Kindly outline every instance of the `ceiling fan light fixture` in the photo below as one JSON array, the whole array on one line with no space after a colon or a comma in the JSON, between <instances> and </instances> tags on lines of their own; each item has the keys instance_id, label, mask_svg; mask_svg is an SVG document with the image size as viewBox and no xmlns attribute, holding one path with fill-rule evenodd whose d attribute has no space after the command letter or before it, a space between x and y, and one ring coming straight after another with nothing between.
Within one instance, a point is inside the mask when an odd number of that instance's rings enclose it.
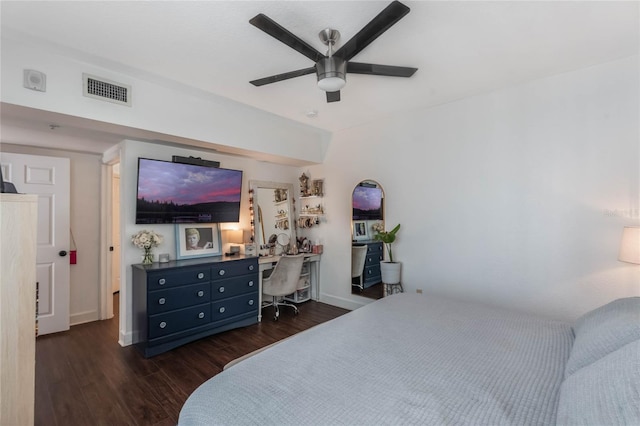
<instances>
[{"instance_id":1,"label":"ceiling fan light fixture","mask_svg":"<svg viewBox=\"0 0 640 426\"><path fill-rule=\"evenodd\" d=\"M328 92L334 92L339 91L345 86L346 82L343 78L337 77L327 77L318 81L318 87L322 90Z\"/></svg>"},{"instance_id":2,"label":"ceiling fan light fixture","mask_svg":"<svg viewBox=\"0 0 640 426\"><path fill-rule=\"evenodd\" d=\"M317 62L316 66L318 82L318 87L322 90L328 92L335 92L340 90L346 85L346 61L337 57L326 57Z\"/></svg>"}]
</instances>

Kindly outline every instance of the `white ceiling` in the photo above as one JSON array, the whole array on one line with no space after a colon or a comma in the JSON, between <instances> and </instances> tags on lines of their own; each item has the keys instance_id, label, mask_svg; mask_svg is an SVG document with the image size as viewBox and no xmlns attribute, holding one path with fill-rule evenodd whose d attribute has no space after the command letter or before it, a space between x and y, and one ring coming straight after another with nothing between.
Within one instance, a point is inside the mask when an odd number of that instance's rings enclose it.
<instances>
[{"instance_id":1,"label":"white ceiling","mask_svg":"<svg viewBox=\"0 0 640 426\"><path fill-rule=\"evenodd\" d=\"M639 49L639 2L551 1L405 1L412 11L355 57L353 61L417 67L417 73L409 79L349 74L340 102L327 104L324 93L318 89L313 74L260 87L249 84L250 80L311 66L309 59L249 24L248 20L260 12L265 14L322 52L326 51L316 34L325 27L339 29L344 43L383 9L390 1L100 1L3 1L1 7L1 29L71 49L79 56L90 57L117 70L157 76L192 86L319 128L336 131L376 120L383 116L436 105L527 81L637 54ZM17 120L21 128L37 118L14 113L3 115L3 122ZM317 111L317 118L307 118L308 111Z\"/></svg>"}]
</instances>

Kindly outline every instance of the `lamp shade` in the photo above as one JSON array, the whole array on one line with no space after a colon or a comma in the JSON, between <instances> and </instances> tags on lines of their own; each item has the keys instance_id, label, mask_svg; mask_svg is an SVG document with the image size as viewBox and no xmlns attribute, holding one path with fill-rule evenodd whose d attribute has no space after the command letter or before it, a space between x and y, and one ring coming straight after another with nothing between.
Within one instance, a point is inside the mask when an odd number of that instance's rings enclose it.
<instances>
[{"instance_id":1,"label":"lamp shade","mask_svg":"<svg viewBox=\"0 0 640 426\"><path fill-rule=\"evenodd\" d=\"M623 231L618 260L630 263L640 264L640 227L624 227Z\"/></svg>"},{"instance_id":2,"label":"lamp shade","mask_svg":"<svg viewBox=\"0 0 640 426\"><path fill-rule=\"evenodd\" d=\"M230 230L226 230L226 238L228 243L234 243L238 244L243 243L243 230L228 229Z\"/></svg>"}]
</instances>

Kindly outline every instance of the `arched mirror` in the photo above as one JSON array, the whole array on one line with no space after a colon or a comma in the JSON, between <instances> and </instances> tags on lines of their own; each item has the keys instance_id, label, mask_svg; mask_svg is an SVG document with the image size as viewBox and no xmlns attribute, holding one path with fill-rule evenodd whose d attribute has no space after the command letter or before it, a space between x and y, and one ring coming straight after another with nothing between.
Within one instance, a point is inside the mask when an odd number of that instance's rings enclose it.
<instances>
[{"instance_id":1,"label":"arched mirror","mask_svg":"<svg viewBox=\"0 0 640 426\"><path fill-rule=\"evenodd\" d=\"M262 181L250 181L249 185L252 192L253 224L253 240L257 246L257 252L261 255L278 255L289 252L296 241L296 236L294 223L293 184Z\"/></svg>"},{"instance_id":2,"label":"arched mirror","mask_svg":"<svg viewBox=\"0 0 640 426\"><path fill-rule=\"evenodd\" d=\"M383 259L384 251L382 242L374 240L377 231L384 230L384 191L378 182L371 180L366 180L359 183L354 189L352 195L352 262L351 284L352 294L357 294L363 296L377 299L383 297L383 285L381 281L380 263Z\"/></svg>"}]
</instances>

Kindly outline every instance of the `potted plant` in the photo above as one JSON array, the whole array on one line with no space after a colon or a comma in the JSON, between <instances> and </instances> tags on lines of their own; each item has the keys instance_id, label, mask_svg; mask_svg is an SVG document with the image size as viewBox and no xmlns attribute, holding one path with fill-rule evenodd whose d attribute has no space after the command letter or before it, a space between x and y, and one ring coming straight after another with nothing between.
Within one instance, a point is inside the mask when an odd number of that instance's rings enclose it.
<instances>
[{"instance_id":1,"label":"potted plant","mask_svg":"<svg viewBox=\"0 0 640 426\"><path fill-rule=\"evenodd\" d=\"M401 225L399 224L390 231L379 231L374 237L375 240L383 242L387 250L389 260L381 262L381 268L382 282L386 284L396 284L400 283L401 267L401 263L393 260L392 244L396 239L396 235Z\"/></svg>"}]
</instances>

